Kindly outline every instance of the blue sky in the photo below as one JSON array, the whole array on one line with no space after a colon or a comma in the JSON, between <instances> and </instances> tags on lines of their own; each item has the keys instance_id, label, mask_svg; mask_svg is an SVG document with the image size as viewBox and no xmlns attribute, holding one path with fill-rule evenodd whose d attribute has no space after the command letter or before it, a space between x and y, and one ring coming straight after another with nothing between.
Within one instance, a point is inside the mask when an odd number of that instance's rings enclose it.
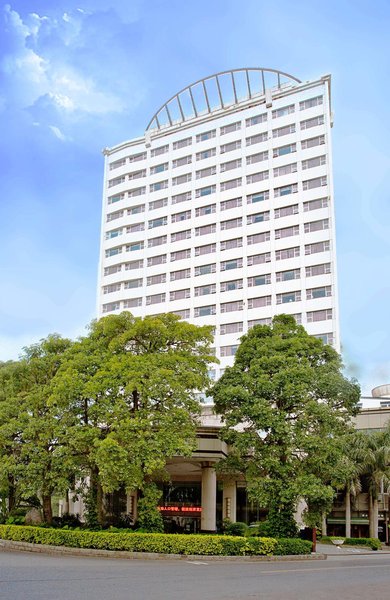
<instances>
[{"instance_id":1,"label":"blue sky","mask_svg":"<svg viewBox=\"0 0 390 600\"><path fill-rule=\"evenodd\" d=\"M390 209L388 180L390 176L390 76L390 5L387 1L337 0L319 1L207 0L186 3L178 0L74 0L52 2L48 0L17 0L0 6L0 220L2 227L0 318L0 361L18 357L21 348L55 331L72 338L85 332L85 325L95 316L95 305L103 172L102 148L142 134L155 110L182 87L200 78L222 70L250 66L276 68L306 80L331 72L334 118L333 143L341 330L344 360L349 374L358 377L366 394L373 386L390 381Z\"/></svg>"}]
</instances>

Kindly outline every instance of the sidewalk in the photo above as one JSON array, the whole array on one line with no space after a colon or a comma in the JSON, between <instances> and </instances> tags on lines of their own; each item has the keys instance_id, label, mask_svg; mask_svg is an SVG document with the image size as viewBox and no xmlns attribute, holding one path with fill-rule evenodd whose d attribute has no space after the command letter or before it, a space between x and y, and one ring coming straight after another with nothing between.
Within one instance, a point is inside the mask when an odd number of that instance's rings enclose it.
<instances>
[{"instance_id":1,"label":"sidewalk","mask_svg":"<svg viewBox=\"0 0 390 600\"><path fill-rule=\"evenodd\" d=\"M362 555L373 554L377 555L390 554L390 547L383 545L381 550L375 551L368 547L345 546L343 545L339 547L332 544L318 543L317 542L316 553L319 554L324 554L328 556L335 555L341 556L342 555L354 555L358 554Z\"/></svg>"}]
</instances>

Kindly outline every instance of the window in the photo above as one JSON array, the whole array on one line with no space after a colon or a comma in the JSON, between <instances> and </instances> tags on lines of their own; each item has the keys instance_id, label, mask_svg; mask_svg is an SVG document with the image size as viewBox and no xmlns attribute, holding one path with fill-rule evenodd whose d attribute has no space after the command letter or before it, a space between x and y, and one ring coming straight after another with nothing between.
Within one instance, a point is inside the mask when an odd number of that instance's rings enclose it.
<instances>
[{"instance_id":1,"label":"window","mask_svg":"<svg viewBox=\"0 0 390 600\"><path fill-rule=\"evenodd\" d=\"M163 236L161 236L149 239L148 242L148 247L154 247L168 243L167 242L167 236L165 235Z\"/></svg>"},{"instance_id":2,"label":"window","mask_svg":"<svg viewBox=\"0 0 390 600\"><path fill-rule=\"evenodd\" d=\"M247 175L246 182L248 184L250 184L268 179L269 177L269 171L267 170L265 171L264 171L249 175Z\"/></svg>"},{"instance_id":3,"label":"window","mask_svg":"<svg viewBox=\"0 0 390 600\"><path fill-rule=\"evenodd\" d=\"M242 332L243 330L243 323L241 322L237 322L233 323L221 324L220 329L220 334L223 335L234 333Z\"/></svg>"},{"instance_id":4,"label":"window","mask_svg":"<svg viewBox=\"0 0 390 600\"><path fill-rule=\"evenodd\" d=\"M286 145L276 148L273 149L273 157L276 158L280 156L283 156L292 153L296 152L296 144L294 143L295 144L290 144Z\"/></svg>"},{"instance_id":5,"label":"window","mask_svg":"<svg viewBox=\"0 0 390 600\"><path fill-rule=\"evenodd\" d=\"M140 250L144 249L144 242L142 241L138 241L127 245L126 248L126 252L128 252Z\"/></svg>"},{"instance_id":6,"label":"window","mask_svg":"<svg viewBox=\"0 0 390 600\"><path fill-rule=\"evenodd\" d=\"M147 156L146 152L142 152L137 154L129 156L129 162L131 163L138 162L142 160L145 160Z\"/></svg>"},{"instance_id":7,"label":"window","mask_svg":"<svg viewBox=\"0 0 390 600\"><path fill-rule=\"evenodd\" d=\"M114 274L121 271L122 269L122 265L120 264L118 265L114 265L104 268L104 276L106 276Z\"/></svg>"},{"instance_id":8,"label":"window","mask_svg":"<svg viewBox=\"0 0 390 600\"><path fill-rule=\"evenodd\" d=\"M247 156L246 160L246 164L248 165L257 163L268 159L268 151L264 151L259 153L258 153Z\"/></svg>"},{"instance_id":9,"label":"window","mask_svg":"<svg viewBox=\"0 0 390 600\"><path fill-rule=\"evenodd\" d=\"M242 242L243 244L242 238L234 238L236 239L232 239L220 242L220 250L223 251L232 249L242 247Z\"/></svg>"},{"instance_id":10,"label":"window","mask_svg":"<svg viewBox=\"0 0 390 600\"><path fill-rule=\"evenodd\" d=\"M220 166L220 171L223 172L237 168L240 168L242 163L241 159L242 158L238 159L223 163Z\"/></svg>"},{"instance_id":11,"label":"window","mask_svg":"<svg viewBox=\"0 0 390 600\"><path fill-rule=\"evenodd\" d=\"M171 242L175 242L186 239L190 239L191 237L191 230L189 229L190 230L185 230L178 232L172 233L171 236Z\"/></svg>"},{"instance_id":12,"label":"window","mask_svg":"<svg viewBox=\"0 0 390 600\"><path fill-rule=\"evenodd\" d=\"M207 305L209 306L195 307L194 312L194 316L197 317L202 317L216 314L216 306L214 305Z\"/></svg>"},{"instance_id":13,"label":"window","mask_svg":"<svg viewBox=\"0 0 390 600\"><path fill-rule=\"evenodd\" d=\"M270 240L270 232L268 231L269 232L260 233L252 235L247 236L247 244L250 245L264 242Z\"/></svg>"},{"instance_id":14,"label":"window","mask_svg":"<svg viewBox=\"0 0 390 600\"><path fill-rule=\"evenodd\" d=\"M173 150L179 149L187 146L192 145L192 137L188 137L174 142L173 145Z\"/></svg>"},{"instance_id":15,"label":"window","mask_svg":"<svg viewBox=\"0 0 390 600\"><path fill-rule=\"evenodd\" d=\"M220 149L220 153L222 154L230 152L241 148L241 140L236 140L236 141L223 145L221 145Z\"/></svg>"},{"instance_id":16,"label":"window","mask_svg":"<svg viewBox=\"0 0 390 600\"><path fill-rule=\"evenodd\" d=\"M107 222L111 222L112 221L120 218L123 217L125 211L121 210L119 211L118 211L107 214Z\"/></svg>"},{"instance_id":17,"label":"window","mask_svg":"<svg viewBox=\"0 0 390 600\"><path fill-rule=\"evenodd\" d=\"M220 207L221 211L223 211L234 208L241 207L242 205L242 198L234 198L234 199L223 201L221 202Z\"/></svg>"},{"instance_id":18,"label":"window","mask_svg":"<svg viewBox=\"0 0 390 600\"><path fill-rule=\"evenodd\" d=\"M108 187L110 188L114 186L118 185L125 182L126 181L126 177L123 175L109 180L108 183Z\"/></svg>"},{"instance_id":19,"label":"window","mask_svg":"<svg viewBox=\"0 0 390 600\"><path fill-rule=\"evenodd\" d=\"M161 254L147 259L147 265L148 267L157 265L161 264L165 264L166 262L167 255L165 254Z\"/></svg>"},{"instance_id":20,"label":"window","mask_svg":"<svg viewBox=\"0 0 390 600\"><path fill-rule=\"evenodd\" d=\"M130 215L139 214L145 211L145 205L143 204L141 205L137 205L127 209L127 214Z\"/></svg>"},{"instance_id":21,"label":"window","mask_svg":"<svg viewBox=\"0 0 390 600\"><path fill-rule=\"evenodd\" d=\"M189 319L190 317L190 309L183 309L185 310L172 311L171 314L174 314L178 316L183 319Z\"/></svg>"},{"instance_id":22,"label":"window","mask_svg":"<svg viewBox=\"0 0 390 600\"><path fill-rule=\"evenodd\" d=\"M103 287L103 293L106 294L115 292L120 291L121 287L121 284L119 283L114 283L116 284L112 284L104 286Z\"/></svg>"},{"instance_id":23,"label":"window","mask_svg":"<svg viewBox=\"0 0 390 600\"><path fill-rule=\"evenodd\" d=\"M276 274L276 282L290 281L291 280L300 279L300 269L291 269L293 270L289 270L278 272Z\"/></svg>"},{"instance_id":24,"label":"window","mask_svg":"<svg viewBox=\"0 0 390 600\"><path fill-rule=\"evenodd\" d=\"M271 304L271 296L264 296L262 297L252 298L248 299L248 309L252 309L261 307L270 306Z\"/></svg>"},{"instance_id":25,"label":"window","mask_svg":"<svg viewBox=\"0 0 390 600\"><path fill-rule=\"evenodd\" d=\"M248 287L252 287L270 284L271 282L271 274L263 274L265 275L260 275L252 277L249 277L247 281L248 285Z\"/></svg>"},{"instance_id":26,"label":"window","mask_svg":"<svg viewBox=\"0 0 390 600\"><path fill-rule=\"evenodd\" d=\"M327 320L331 320L333 317L332 313L332 309L325 309L327 310L309 311L306 314L306 319L308 323L322 321Z\"/></svg>"},{"instance_id":27,"label":"window","mask_svg":"<svg viewBox=\"0 0 390 600\"><path fill-rule=\"evenodd\" d=\"M196 193L195 194L197 198L199 197L203 197L209 195L216 192L216 187L217 186L213 185L205 187L196 189Z\"/></svg>"},{"instance_id":28,"label":"window","mask_svg":"<svg viewBox=\"0 0 390 600\"><path fill-rule=\"evenodd\" d=\"M321 286L323 287L319 287L308 289L307 288L306 294L306 298L307 300L328 297L332 296L332 290L331 286Z\"/></svg>"},{"instance_id":29,"label":"window","mask_svg":"<svg viewBox=\"0 0 390 600\"><path fill-rule=\"evenodd\" d=\"M265 132L264 133L260 133L246 138L246 146L250 146L267 141L268 139L268 134L269 133Z\"/></svg>"},{"instance_id":30,"label":"window","mask_svg":"<svg viewBox=\"0 0 390 600\"><path fill-rule=\"evenodd\" d=\"M324 263L322 264L314 265L306 267L306 277L318 276L319 275L327 274L331 273L331 264L329 263Z\"/></svg>"},{"instance_id":31,"label":"window","mask_svg":"<svg viewBox=\"0 0 390 600\"><path fill-rule=\"evenodd\" d=\"M220 287L220 291L223 292L238 290L243 288L243 280L241 279L235 279L237 280L232 280L224 282L221 282Z\"/></svg>"},{"instance_id":32,"label":"window","mask_svg":"<svg viewBox=\"0 0 390 600\"><path fill-rule=\"evenodd\" d=\"M170 280L173 281L174 281L190 277L191 273L190 269L184 269L172 272L171 271Z\"/></svg>"},{"instance_id":33,"label":"window","mask_svg":"<svg viewBox=\"0 0 390 600\"><path fill-rule=\"evenodd\" d=\"M215 233L216 229L216 224L209 224L211 225L207 225L195 228L195 234L196 236L200 236L210 234Z\"/></svg>"},{"instance_id":34,"label":"window","mask_svg":"<svg viewBox=\"0 0 390 600\"><path fill-rule=\"evenodd\" d=\"M299 235L299 225L295 225L295 226L288 227L275 230L275 239L280 239L292 236Z\"/></svg>"},{"instance_id":35,"label":"window","mask_svg":"<svg viewBox=\"0 0 390 600\"><path fill-rule=\"evenodd\" d=\"M221 303L220 307L221 313L233 312L236 311L242 311L243 309L243 301L232 301L234 302Z\"/></svg>"},{"instance_id":36,"label":"window","mask_svg":"<svg viewBox=\"0 0 390 600\"><path fill-rule=\"evenodd\" d=\"M129 180L133 180L145 177L146 175L146 171L145 169L134 172L132 172L128 174L128 178Z\"/></svg>"},{"instance_id":37,"label":"window","mask_svg":"<svg viewBox=\"0 0 390 600\"><path fill-rule=\"evenodd\" d=\"M166 171L168 168L168 163L161 163L163 164L156 165L150 168L150 175L152 175L160 173Z\"/></svg>"},{"instance_id":38,"label":"window","mask_svg":"<svg viewBox=\"0 0 390 600\"><path fill-rule=\"evenodd\" d=\"M320 177L304 181L303 182L303 189L304 191L312 189L319 187L326 186L327 184L327 176L322 176L324 177Z\"/></svg>"},{"instance_id":39,"label":"window","mask_svg":"<svg viewBox=\"0 0 390 600\"><path fill-rule=\"evenodd\" d=\"M195 268L195 276L199 276L217 272L216 271L216 264L214 263L212 264L208 264L196 267Z\"/></svg>"},{"instance_id":40,"label":"window","mask_svg":"<svg viewBox=\"0 0 390 600\"><path fill-rule=\"evenodd\" d=\"M160 147L152 149L151 152L151 157L155 157L163 154L168 152L169 150L169 145L165 145Z\"/></svg>"},{"instance_id":41,"label":"window","mask_svg":"<svg viewBox=\"0 0 390 600\"><path fill-rule=\"evenodd\" d=\"M140 188L135 188L130 190L129 189L127 193L129 198L136 197L142 195L144 195L146 192L146 187L138 187Z\"/></svg>"},{"instance_id":42,"label":"window","mask_svg":"<svg viewBox=\"0 0 390 600\"><path fill-rule=\"evenodd\" d=\"M329 239L328 241L324 241L316 243L305 245L305 255L310 255L316 253L318 253L331 250L330 249L330 244Z\"/></svg>"},{"instance_id":43,"label":"window","mask_svg":"<svg viewBox=\"0 0 390 600\"><path fill-rule=\"evenodd\" d=\"M329 203L329 199L328 197L324 197L324 198L317 199L309 201L303 203L304 212L308 212L309 211L327 207Z\"/></svg>"},{"instance_id":44,"label":"window","mask_svg":"<svg viewBox=\"0 0 390 600\"><path fill-rule=\"evenodd\" d=\"M195 297L200 296L212 294L216 293L216 285L214 284L209 284L211 285L207 285L195 287Z\"/></svg>"},{"instance_id":45,"label":"window","mask_svg":"<svg viewBox=\"0 0 390 600\"><path fill-rule=\"evenodd\" d=\"M171 219L172 223L179 222L190 219L191 217L191 210L186 210L188 211L183 211L178 213L172 214Z\"/></svg>"},{"instance_id":46,"label":"window","mask_svg":"<svg viewBox=\"0 0 390 600\"><path fill-rule=\"evenodd\" d=\"M197 217L215 213L216 211L216 204L212 204L196 208L195 211L195 216Z\"/></svg>"},{"instance_id":47,"label":"window","mask_svg":"<svg viewBox=\"0 0 390 600\"><path fill-rule=\"evenodd\" d=\"M214 166L210 167L207 167L207 168L196 171L196 179L198 179L215 175L216 171L216 167Z\"/></svg>"},{"instance_id":48,"label":"window","mask_svg":"<svg viewBox=\"0 0 390 600\"><path fill-rule=\"evenodd\" d=\"M294 104L276 109L272 111L272 119L278 118L284 116L291 114L295 112L295 108Z\"/></svg>"},{"instance_id":49,"label":"window","mask_svg":"<svg viewBox=\"0 0 390 600\"><path fill-rule=\"evenodd\" d=\"M267 113L261 113L263 114L254 115L254 116L247 119L246 120L246 125L247 127L262 123L267 121Z\"/></svg>"},{"instance_id":50,"label":"window","mask_svg":"<svg viewBox=\"0 0 390 600\"><path fill-rule=\"evenodd\" d=\"M196 142L201 142L214 138L216 135L216 131L215 129L213 130L207 131L197 135L196 138Z\"/></svg>"},{"instance_id":51,"label":"window","mask_svg":"<svg viewBox=\"0 0 390 600\"><path fill-rule=\"evenodd\" d=\"M248 225L261 222L268 221L270 217L270 213L269 211L265 211L263 212L262 212L250 215L247 216L247 223Z\"/></svg>"},{"instance_id":52,"label":"window","mask_svg":"<svg viewBox=\"0 0 390 600\"><path fill-rule=\"evenodd\" d=\"M117 255L121 253L122 253L122 246L117 246L119 247L111 248L105 251L105 256L106 258Z\"/></svg>"},{"instance_id":53,"label":"window","mask_svg":"<svg viewBox=\"0 0 390 600\"><path fill-rule=\"evenodd\" d=\"M298 214L299 210L299 208L298 204L293 204L295 205L290 205L285 207L277 208L274 211L274 218L281 218L287 216L293 215L294 214Z\"/></svg>"},{"instance_id":54,"label":"window","mask_svg":"<svg viewBox=\"0 0 390 600\"><path fill-rule=\"evenodd\" d=\"M300 110L304 110L310 108L323 104L323 96L318 96L313 98L302 101L299 104L299 108Z\"/></svg>"},{"instance_id":55,"label":"window","mask_svg":"<svg viewBox=\"0 0 390 600\"><path fill-rule=\"evenodd\" d=\"M296 129L295 124L291 124L286 126L278 128L273 130L272 133L273 138L276 138L284 136L293 133L295 133Z\"/></svg>"},{"instance_id":56,"label":"window","mask_svg":"<svg viewBox=\"0 0 390 600\"><path fill-rule=\"evenodd\" d=\"M173 195L172 198L172 204L175 204L190 200L191 200L191 192L185 192L187 193L182 193L177 195Z\"/></svg>"},{"instance_id":57,"label":"window","mask_svg":"<svg viewBox=\"0 0 390 600\"><path fill-rule=\"evenodd\" d=\"M109 205L120 201L124 199L124 194L122 193L123 194L119 194L112 196L108 197L108 203Z\"/></svg>"},{"instance_id":58,"label":"window","mask_svg":"<svg viewBox=\"0 0 390 600\"><path fill-rule=\"evenodd\" d=\"M168 199L166 198L162 199L161 199L153 201L149 203L149 210L154 210L167 206L168 202Z\"/></svg>"},{"instance_id":59,"label":"window","mask_svg":"<svg viewBox=\"0 0 390 600\"><path fill-rule=\"evenodd\" d=\"M203 246L195 247L195 256L205 255L206 254L211 253L215 253L216 251L216 244L209 244Z\"/></svg>"},{"instance_id":60,"label":"window","mask_svg":"<svg viewBox=\"0 0 390 600\"><path fill-rule=\"evenodd\" d=\"M300 248L298 247L291 247L293 248L289 248L275 251L275 259L278 260L283 260L300 256Z\"/></svg>"},{"instance_id":61,"label":"window","mask_svg":"<svg viewBox=\"0 0 390 600\"><path fill-rule=\"evenodd\" d=\"M173 261L181 260L186 259L191 257L191 249L184 249L186 250L174 251L176 252L171 252L170 256L170 260Z\"/></svg>"},{"instance_id":62,"label":"window","mask_svg":"<svg viewBox=\"0 0 390 600\"><path fill-rule=\"evenodd\" d=\"M142 297L137 297L139 298L133 298L124 300L123 307L126 308L130 308L142 306Z\"/></svg>"},{"instance_id":63,"label":"window","mask_svg":"<svg viewBox=\"0 0 390 600\"><path fill-rule=\"evenodd\" d=\"M223 271L231 270L239 268L241 268L243 263L242 257L237 259L234 259L226 261L222 261L220 264L220 270Z\"/></svg>"},{"instance_id":64,"label":"window","mask_svg":"<svg viewBox=\"0 0 390 600\"><path fill-rule=\"evenodd\" d=\"M190 290L191 289L188 288L179 290L171 291L170 294L170 301L173 301L182 299L186 299L190 298Z\"/></svg>"},{"instance_id":65,"label":"window","mask_svg":"<svg viewBox=\"0 0 390 600\"><path fill-rule=\"evenodd\" d=\"M290 164L274 168L273 173L274 177L276 177L285 175L297 172L297 163L292 163Z\"/></svg>"},{"instance_id":66,"label":"window","mask_svg":"<svg viewBox=\"0 0 390 600\"><path fill-rule=\"evenodd\" d=\"M272 323L272 318L262 318L264 319L260 319L250 320L248 322L248 329L249 329L257 325L262 325L260 326L269 325Z\"/></svg>"},{"instance_id":67,"label":"window","mask_svg":"<svg viewBox=\"0 0 390 600\"><path fill-rule=\"evenodd\" d=\"M121 228L116 228L118 229L111 230L107 232L106 231L105 238L106 240L113 239L123 234L123 229Z\"/></svg>"},{"instance_id":68,"label":"window","mask_svg":"<svg viewBox=\"0 0 390 600\"><path fill-rule=\"evenodd\" d=\"M303 121L301 121L300 126L301 130L305 130L316 126L323 125L324 123L324 117L325 116L322 115Z\"/></svg>"},{"instance_id":69,"label":"window","mask_svg":"<svg viewBox=\"0 0 390 600\"><path fill-rule=\"evenodd\" d=\"M192 163L192 157L191 155L187 155L189 156L182 157L178 159L173 160L172 163L172 167L175 168L176 168L187 165Z\"/></svg>"},{"instance_id":70,"label":"window","mask_svg":"<svg viewBox=\"0 0 390 600\"><path fill-rule=\"evenodd\" d=\"M320 135L322 136L318 136L304 140L302 140L301 145L302 150L307 149L321 145L325 144L325 135Z\"/></svg>"},{"instance_id":71,"label":"window","mask_svg":"<svg viewBox=\"0 0 390 600\"><path fill-rule=\"evenodd\" d=\"M223 221L221 221L220 226L221 230L228 230L234 228L241 227L242 225L242 218L241 217Z\"/></svg>"},{"instance_id":72,"label":"window","mask_svg":"<svg viewBox=\"0 0 390 600\"><path fill-rule=\"evenodd\" d=\"M304 224L304 229L305 233L308 233L322 230L329 229L329 219L322 219L320 220L307 223Z\"/></svg>"},{"instance_id":73,"label":"window","mask_svg":"<svg viewBox=\"0 0 390 600\"><path fill-rule=\"evenodd\" d=\"M221 346L220 349L220 356L222 357L233 356L236 354L238 347L238 345L232 345L230 346Z\"/></svg>"},{"instance_id":74,"label":"window","mask_svg":"<svg viewBox=\"0 0 390 600\"><path fill-rule=\"evenodd\" d=\"M238 179L228 180L230 181L221 182L220 186L220 190L223 191L231 189L233 189L242 185L242 178L236 178Z\"/></svg>"},{"instance_id":75,"label":"window","mask_svg":"<svg viewBox=\"0 0 390 600\"><path fill-rule=\"evenodd\" d=\"M196 154L196 160L202 160L213 157L216 155L216 148L210 148L208 149L203 151Z\"/></svg>"},{"instance_id":76,"label":"window","mask_svg":"<svg viewBox=\"0 0 390 600\"><path fill-rule=\"evenodd\" d=\"M164 272L163 274L159 274L147 277L147 286L149 286L164 283L166 282L166 275Z\"/></svg>"},{"instance_id":77,"label":"window","mask_svg":"<svg viewBox=\"0 0 390 600\"><path fill-rule=\"evenodd\" d=\"M238 121L233 123L223 126L220 128L220 134L223 135L236 131L241 129L241 121Z\"/></svg>"},{"instance_id":78,"label":"window","mask_svg":"<svg viewBox=\"0 0 390 600\"><path fill-rule=\"evenodd\" d=\"M314 335L312 336L323 341L324 344L333 344L334 340L334 338L333 333L323 333L325 334L320 334Z\"/></svg>"},{"instance_id":79,"label":"window","mask_svg":"<svg viewBox=\"0 0 390 600\"><path fill-rule=\"evenodd\" d=\"M295 193L297 193L298 190L296 182L295 184L291 184L284 186L276 188L274 188L274 198L281 197Z\"/></svg>"},{"instance_id":80,"label":"window","mask_svg":"<svg viewBox=\"0 0 390 600\"><path fill-rule=\"evenodd\" d=\"M276 300L277 304L282 304L300 301L301 299L301 292L299 291L295 291L291 292L288 292L276 295Z\"/></svg>"},{"instance_id":81,"label":"window","mask_svg":"<svg viewBox=\"0 0 390 600\"><path fill-rule=\"evenodd\" d=\"M272 253L269 252L265 253L248 256L247 259L247 266L251 266L259 264L263 264L271 261L271 254Z\"/></svg>"},{"instance_id":82,"label":"window","mask_svg":"<svg viewBox=\"0 0 390 600\"><path fill-rule=\"evenodd\" d=\"M141 259L139 260L130 261L125 263L124 262L125 268L125 270L135 270L143 268L144 261Z\"/></svg>"},{"instance_id":83,"label":"window","mask_svg":"<svg viewBox=\"0 0 390 600\"><path fill-rule=\"evenodd\" d=\"M143 231L144 231L145 226L144 222L140 222L131 225L126 228L126 232L127 234L132 233Z\"/></svg>"},{"instance_id":84,"label":"window","mask_svg":"<svg viewBox=\"0 0 390 600\"><path fill-rule=\"evenodd\" d=\"M157 294L146 296L146 305L152 305L165 302L166 298L166 294L164 293L160 293L158 294Z\"/></svg>"},{"instance_id":85,"label":"window","mask_svg":"<svg viewBox=\"0 0 390 600\"><path fill-rule=\"evenodd\" d=\"M190 173L186 173L188 174L181 175L177 177L173 177L172 180L172 184L173 186L178 185L180 185L191 181L192 177L192 174Z\"/></svg>"},{"instance_id":86,"label":"window","mask_svg":"<svg viewBox=\"0 0 390 600\"><path fill-rule=\"evenodd\" d=\"M106 313L121 309L120 308L120 302L113 302L111 303L103 304L103 313Z\"/></svg>"},{"instance_id":87,"label":"window","mask_svg":"<svg viewBox=\"0 0 390 600\"><path fill-rule=\"evenodd\" d=\"M120 159L109 164L109 170L113 170L120 167L125 165L126 163L126 159L124 158L122 159Z\"/></svg>"},{"instance_id":88,"label":"window","mask_svg":"<svg viewBox=\"0 0 390 600\"><path fill-rule=\"evenodd\" d=\"M124 288L127 289L132 289L142 287L143 283L143 279L142 278L139 278L130 280L124 282Z\"/></svg>"},{"instance_id":89,"label":"window","mask_svg":"<svg viewBox=\"0 0 390 600\"><path fill-rule=\"evenodd\" d=\"M267 200L269 199L269 192L268 190L266 191L258 192L247 196L247 204L251 204Z\"/></svg>"},{"instance_id":90,"label":"window","mask_svg":"<svg viewBox=\"0 0 390 600\"><path fill-rule=\"evenodd\" d=\"M150 188L150 192L153 192L168 188L168 181L166 180L163 181L161 181L151 184L149 190Z\"/></svg>"},{"instance_id":91,"label":"window","mask_svg":"<svg viewBox=\"0 0 390 600\"><path fill-rule=\"evenodd\" d=\"M323 155L322 156L316 157L302 161L302 169L305 170L311 168L327 164L326 163L326 157L327 156Z\"/></svg>"}]
</instances>

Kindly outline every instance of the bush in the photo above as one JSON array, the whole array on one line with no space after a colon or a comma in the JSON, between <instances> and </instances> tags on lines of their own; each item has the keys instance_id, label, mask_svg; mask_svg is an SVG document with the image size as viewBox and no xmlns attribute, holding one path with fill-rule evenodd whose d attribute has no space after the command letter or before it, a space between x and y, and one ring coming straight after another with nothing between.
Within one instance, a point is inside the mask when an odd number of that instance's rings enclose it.
<instances>
[{"instance_id":1,"label":"bush","mask_svg":"<svg viewBox=\"0 0 390 600\"><path fill-rule=\"evenodd\" d=\"M289 555L310 554L312 550L312 542L307 540L303 540L298 538L278 538L277 541L277 545L275 551L275 555Z\"/></svg>"},{"instance_id":2,"label":"bush","mask_svg":"<svg viewBox=\"0 0 390 600\"><path fill-rule=\"evenodd\" d=\"M226 519L225 521L224 519L223 530L225 535L238 536L245 536L247 531L248 527L245 522L231 522L230 520Z\"/></svg>"},{"instance_id":3,"label":"bush","mask_svg":"<svg viewBox=\"0 0 390 600\"><path fill-rule=\"evenodd\" d=\"M379 550L382 544L378 538L346 538L339 536L322 536L321 542L332 542L332 540L343 539L345 545L362 546L367 546L374 550Z\"/></svg>"}]
</instances>

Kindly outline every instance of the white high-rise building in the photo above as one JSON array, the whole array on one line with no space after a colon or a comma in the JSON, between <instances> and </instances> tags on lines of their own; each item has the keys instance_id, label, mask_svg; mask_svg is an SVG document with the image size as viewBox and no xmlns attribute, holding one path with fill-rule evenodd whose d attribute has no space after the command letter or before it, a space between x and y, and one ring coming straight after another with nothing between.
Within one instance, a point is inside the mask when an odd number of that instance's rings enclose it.
<instances>
[{"instance_id":1,"label":"white high-rise building","mask_svg":"<svg viewBox=\"0 0 390 600\"><path fill-rule=\"evenodd\" d=\"M241 335L255 324L268 324L276 313L290 313L312 334L339 349L339 336L331 143L330 75L305 83L292 76L275 70L247 68L212 75L185 88L163 105L152 118L143 136L105 150L105 171L98 309L98 316L129 310L136 316L173 312L198 325L214 325L216 354L220 361L214 376L231 363Z\"/></svg>"}]
</instances>

